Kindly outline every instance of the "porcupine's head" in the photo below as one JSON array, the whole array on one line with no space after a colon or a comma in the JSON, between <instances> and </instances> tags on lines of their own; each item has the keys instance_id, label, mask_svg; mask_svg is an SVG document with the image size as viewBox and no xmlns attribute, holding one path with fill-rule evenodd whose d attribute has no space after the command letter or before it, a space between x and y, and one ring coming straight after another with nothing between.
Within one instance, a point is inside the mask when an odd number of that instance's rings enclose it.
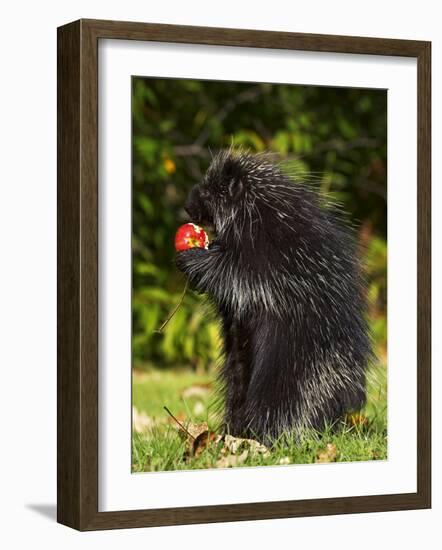
<instances>
[{"instance_id":1,"label":"porcupine's head","mask_svg":"<svg viewBox=\"0 0 442 550\"><path fill-rule=\"evenodd\" d=\"M269 311L286 318L292 318L295 311L303 315L300 304L310 302L309 308L317 312L341 303L342 296L346 295L350 301L360 294L358 289L359 281L357 262L352 232L337 216L331 205L320 199L317 192L308 185L295 180L269 161L268 157L229 150L220 153L214 158L202 181L191 190L185 207L193 222L203 225L213 225L215 238L229 253L228 259L222 265L228 285L229 302L236 312Z\"/></svg>"},{"instance_id":2,"label":"porcupine's head","mask_svg":"<svg viewBox=\"0 0 442 550\"><path fill-rule=\"evenodd\" d=\"M277 214L281 215L281 204L274 204L274 198L278 187L284 188L287 184L287 179L283 176L278 168L267 161L264 156L226 150L215 156L201 183L194 186L191 190L185 205L185 209L194 223L212 226L217 234L233 229L237 236L245 232L249 235L251 226L263 222L262 213L266 212L266 217L274 218Z\"/></svg>"}]
</instances>

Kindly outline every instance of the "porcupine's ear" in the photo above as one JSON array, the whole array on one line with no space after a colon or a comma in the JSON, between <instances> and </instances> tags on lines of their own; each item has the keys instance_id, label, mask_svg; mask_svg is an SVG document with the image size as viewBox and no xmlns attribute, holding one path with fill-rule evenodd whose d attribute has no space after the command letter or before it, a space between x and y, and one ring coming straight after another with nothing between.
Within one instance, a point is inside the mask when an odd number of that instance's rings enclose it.
<instances>
[{"instance_id":1,"label":"porcupine's ear","mask_svg":"<svg viewBox=\"0 0 442 550\"><path fill-rule=\"evenodd\" d=\"M237 199L242 195L244 190L244 186L241 178L238 179L232 178L229 184L228 188L229 192L229 196L233 199Z\"/></svg>"},{"instance_id":2,"label":"porcupine's ear","mask_svg":"<svg viewBox=\"0 0 442 550\"><path fill-rule=\"evenodd\" d=\"M239 198L243 194L244 188L244 184L243 177L242 168L235 158L230 157L226 162L224 168L224 176L228 183L227 187L230 198L234 200Z\"/></svg>"}]
</instances>

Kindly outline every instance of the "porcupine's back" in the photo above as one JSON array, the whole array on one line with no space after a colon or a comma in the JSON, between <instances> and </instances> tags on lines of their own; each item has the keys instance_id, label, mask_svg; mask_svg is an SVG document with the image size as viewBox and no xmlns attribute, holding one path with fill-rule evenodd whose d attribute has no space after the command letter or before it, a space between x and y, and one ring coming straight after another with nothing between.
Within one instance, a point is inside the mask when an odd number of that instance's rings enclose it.
<instances>
[{"instance_id":1,"label":"porcupine's back","mask_svg":"<svg viewBox=\"0 0 442 550\"><path fill-rule=\"evenodd\" d=\"M364 287L352 232L333 208L323 206L317 193L303 184L294 182L277 168L258 157L225 154L217 159L213 169L219 178L241 179L242 191L232 212L220 225L222 229L218 237L225 247L226 292L229 298L222 306L224 321L230 327L234 325L246 343L247 353L251 359L249 387L242 412L244 425L249 433L260 437L277 436L282 431L310 427L319 428L338 419L344 412L362 407L365 399L365 373L371 350L368 328L365 319Z\"/></svg>"}]
</instances>

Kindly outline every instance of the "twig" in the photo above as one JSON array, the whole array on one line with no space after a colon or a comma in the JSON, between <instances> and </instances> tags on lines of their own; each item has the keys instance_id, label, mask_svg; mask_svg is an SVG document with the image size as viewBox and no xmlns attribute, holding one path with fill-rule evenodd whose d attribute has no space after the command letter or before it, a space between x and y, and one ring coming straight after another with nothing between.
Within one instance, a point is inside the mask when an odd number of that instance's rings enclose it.
<instances>
[{"instance_id":1,"label":"twig","mask_svg":"<svg viewBox=\"0 0 442 550\"><path fill-rule=\"evenodd\" d=\"M173 317L181 305L184 299L188 286L188 282L187 280L183 291L179 301L175 307L170 314L158 329L157 329L153 332L160 333L161 333L165 327Z\"/></svg>"},{"instance_id":2,"label":"twig","mask_svg":"<svg viewBox=\"0 0 442 550\"><path fill-rule=\"evenodd\" d=\"M185 433L189 436L194 440L196 439L185 427L182 423L178 421L178 420L171 412L166 406L162 406L171 417Z\"/></svg>"}]
</instances>

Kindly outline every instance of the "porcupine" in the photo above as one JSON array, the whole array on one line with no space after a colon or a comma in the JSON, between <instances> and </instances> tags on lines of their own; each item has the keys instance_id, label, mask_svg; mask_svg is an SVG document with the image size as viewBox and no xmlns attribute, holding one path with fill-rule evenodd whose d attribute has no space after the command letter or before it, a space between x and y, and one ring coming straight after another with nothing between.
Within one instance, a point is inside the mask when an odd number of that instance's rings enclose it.
<instances>
[{"instance_id":1,"label":"porcupine","mask_svg":"<svg viewBox=\"0 0 442 550\"><path fill-rule=\"evenodd\" d=\"M365 317L364 283L352 230L335 208L325 207L318 192L311 186L298 182L262 156L229 150L216 154L202 181L191 189L184 208L194 223L213 226L215 236L208 249L196 248L177 253L176 264L197 291L207 294L215 304L221 319L224 347L224 360L220 373L224 405L224 420L227 432L233 435L271 441L285 432L299 434L306 429L322 430L328 425L333 425L347 412L359 410L365 403L366 370L371 357L370 335Z\"/></svg>"}]
</instances>

